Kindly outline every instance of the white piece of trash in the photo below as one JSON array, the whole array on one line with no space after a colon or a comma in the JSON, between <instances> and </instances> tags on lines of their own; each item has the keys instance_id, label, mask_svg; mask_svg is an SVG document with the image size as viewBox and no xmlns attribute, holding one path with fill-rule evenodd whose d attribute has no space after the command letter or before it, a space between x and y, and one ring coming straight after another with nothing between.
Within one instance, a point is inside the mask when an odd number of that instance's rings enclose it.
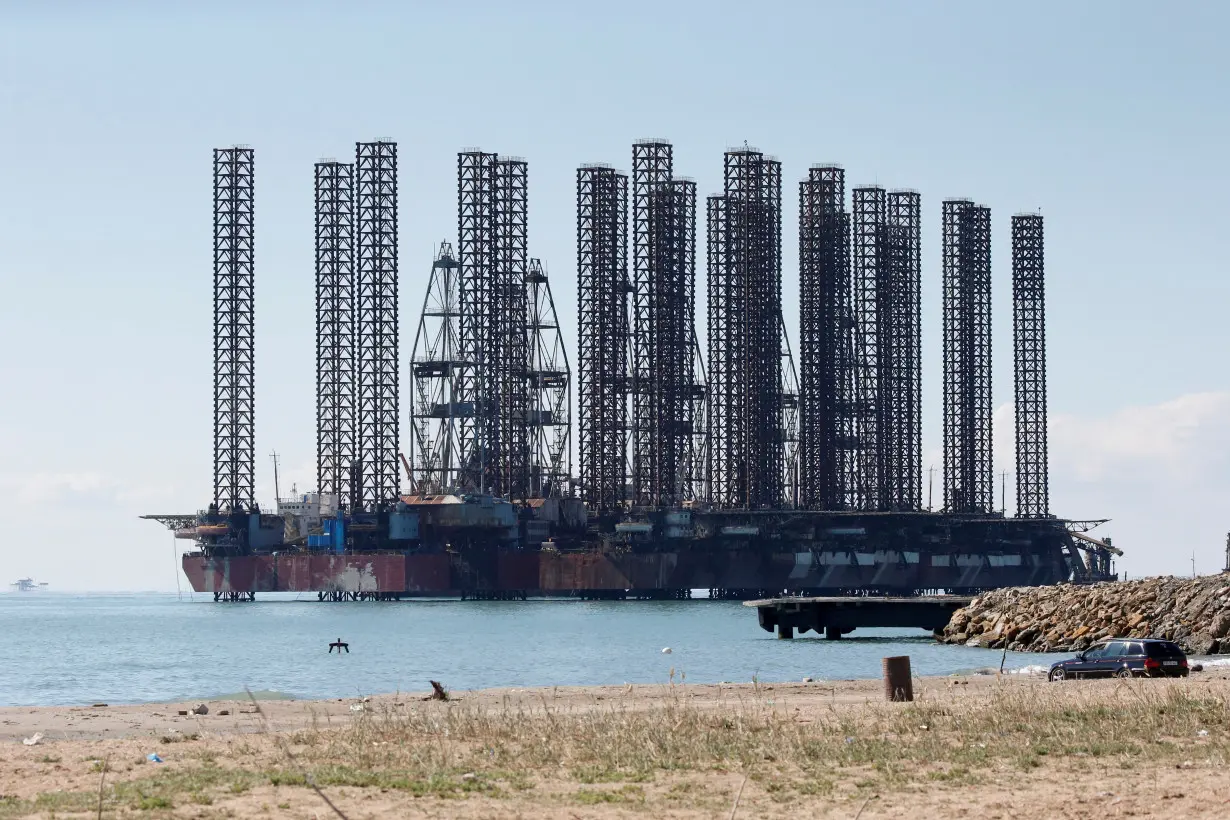
<instances>
[{"instance_id":1,"label":"white piece of trash","mask_svg":"<svg viewBox=\"0 0 1230 820\"><path fill-rule=\"evenodd\" d=\"M664 647L661 651L662 654L671 654L673 650L669 647Z\"/></svg>"},{"instance_id":2,"label":"white piece of trash","mask_svg":"<svg viewBox=\"0 0 1230 820\"><path fill-rule=\"evenodd\" d=\"M1196 733L1198 737L1207 737L1209 734L1208 730L1201 729Z\"/></svg>"},{"instance_id":3,"label":"white piece of trash","mask_svg":"<svg viewBox=\"0 0 1230 820\"><path fill-rule=\"evenodd\" d=\"M364 711L364 705L361 703L357 704L350 705L350 711L355 712L360 712Z\"/></svg>"},{"instance_id":4,"label":"white piece of trash","mask_svg":"<svg viewBox=\"0 0 1230 820\"><path fill-rule=\"evenodd\" d=\"M27 746L34 746L41 742L44 736L42 733L36 733L30 737L22 739L23 744Z\"/></svg>"}]
</instances>

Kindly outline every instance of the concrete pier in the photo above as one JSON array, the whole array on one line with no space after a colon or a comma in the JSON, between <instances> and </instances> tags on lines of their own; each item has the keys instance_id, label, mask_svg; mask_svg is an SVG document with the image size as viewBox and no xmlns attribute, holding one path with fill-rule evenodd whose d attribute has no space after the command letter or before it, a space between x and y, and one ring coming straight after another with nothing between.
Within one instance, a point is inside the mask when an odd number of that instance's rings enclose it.
<instances>
[{"instance_id":1,"label":"concrete pier","mask_svg":"<svg viewBox=\"0 0 1230 820\"><path fill-rule=\"evenodd\" d=\"M937 631L946 626L953 612L969 604L971 596L940 596L894 597L852 596L847 597L781 598L745 602L745 606L756 608L761 627L783 639L793 638L796 630L801 634L811 630L824 634L827 639L834 640L861 627L910 627Z\"/></svg>"}]
</instances>

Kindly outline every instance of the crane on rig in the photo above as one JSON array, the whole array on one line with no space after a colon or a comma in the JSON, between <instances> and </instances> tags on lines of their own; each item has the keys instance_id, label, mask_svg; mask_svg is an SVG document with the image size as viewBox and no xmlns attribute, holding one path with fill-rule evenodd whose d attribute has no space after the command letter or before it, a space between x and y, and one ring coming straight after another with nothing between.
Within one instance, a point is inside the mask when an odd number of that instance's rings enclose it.
<instances>
[{"instance_id":1,"label":"crane on rig","mask_svg":"<svg viewBox=\"0 0 1230 820\"><path fill-rule=\"evenodd\" d=\"M415 492L413 473L410 465L404 453L399 452L398 454L404 469L406 473L407 479L410 483L411 487L411 492Z\"/></svg>"}]
</instances>

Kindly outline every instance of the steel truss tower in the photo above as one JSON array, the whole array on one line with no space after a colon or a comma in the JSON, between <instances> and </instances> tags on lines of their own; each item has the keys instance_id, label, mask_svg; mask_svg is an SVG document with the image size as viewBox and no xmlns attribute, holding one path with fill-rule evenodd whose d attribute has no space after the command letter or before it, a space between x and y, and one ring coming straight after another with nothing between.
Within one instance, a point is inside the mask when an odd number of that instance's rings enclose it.
<instances>
[{"instance_id":1,"label":"steel truss tower","mask_svg":"<svg viewBox=\"0 0 1230 820\"><path fill-rule=\"evenodd\" d=\"M870 510L887 509L887 484L892 480L890 463L892 408L890 402L891 388L894 378L891 339L891 314L892 290L889 286L885 256L886 192L880 187L856 187L852 193L853 228L852 241L852 304L855 326L857 356L855 361L858 392L856 423L858 431L859 451L855 484L858 508Z\"/></svg>"},{"instance_id":2,"label":"steel truss tower","mask_svg":"<svg viewBox=\"0 0 1230 820\"><path fill-rule=\"evenodd\" d=\"M526 335L528 339L528 358L526 375L529 387L527 419L531 469L531 495L538 497L557 497L569 494L571 474L571 375L562 333L560 329L548 278L539 259L530 259L526 281L528 316Z\"/></svg>"},{"instance_id":3,"label":"steel truss tower","mask_svg":"<svg viewBox=\"0 0 1230 820\"><path fill-rule=\"evenodd\" d=\"M694 298L695 256L695 185L690 181L672 179L672 149L668 142L647 139L633 144L632 200L633 244L631 377L632 409L632 471L634 504L653 508L675 506L694 496L695 457L693 415L698 387L695 383Z\"/></svg>"},{"instance_id":4,"label":"steel truss tower","mask_svg":"<svg viewBox=\"0 0 1230 820\"><path fill-rule=\"evenodd\" d=\"M703 387L696 382L697 351L694 326L695 306L696 186L692 180L678 179L671 182L667 204L663 207L664 223L661 234L667 253L667 264L662 267L672 272L669 291L658 293L659 315L666 325L662 338L669 341L669 354L661 357L670 375L662 382L664 403L659 422L663 442L671 453L660 461L663 504L678 504L698 497L697 475L701 470L696 447L697 403L703 396Z\"/></svg>"},{"instance_id":5,"label":"steel truss tower","mask_svg":"<svg viewBox=\"0 0 1230 820\"><path fill-rule=\"evenodd\" d=\"M460 399L460 380L471 364L462 358L460 332L460 294L458 266L451 244L444 242L439 247L432 266L423 308L415 338L411 364L411 390L412 394L410 460L415 472L411 479L415 493L433 494L458 491L461 479L459 424L471 418L473 413L465 412Z\"/></svg>"},{"instance_id":6,"label":"steel truss tower","mask_svg":"<svg viewBox=\"0 0 1230 820\"><path fill-rule=\"evenodd\" d=\"M331 497L335 505L345 504L351 496L350 471L355 455L355 391L353 177L354 165L325 160L315 165L315 234L317 361L317 455L318 489L323 497Z\"/></svg>"},{"instance_id":7,"label":"steel truss tower","mask_svg":"<svg viewBox=\"0 0 1230 820\"><path fill-rule=\"evenodd\" d=\"M496 319L496 218L495 173L496 155L477 151L458 153L458 205L459 333L463 366L458 378L458 398L460 414L457 420L462 487L474 491L492 490L493 457L489 450L494 401L499 385L495 370L498 333L502 325Z\"/></svg>"},{"instance_id":8,"label":"steel truss tower","mask_svg":"<svg viewBox=\"0 0 1230 820\"><path fill-rule=\"evenodd\" d=\"M841 334L837 366L840 377L838 406L842 409L838 417L839 431L838 435L841 479L844 493L842 509L859 509L865 505L867 493L861 482L863 452L862 437L867 405L866 396L870 389L861 366L864 351L855 303L856 296L853 279L852 240L853 224L852 213L842 213L844 281L845 297L841 306Z\"/></svg>"},{"instance_id":9,"label":"steel truss tower","mask_svg":"<svg viewBox=\"0 0 1230 820\"><path fill-rule=\"evenodd\" d=\"M214 486L213 501L219 510L236 510L254 505L254 150L246 147L214 149Z\"/></svg>"},{"instance_id":10,"label":"steel truss tower","mask_svg":"<svg viewBox=\"0 0 1230 820\"><path fill-rule=\"evenodd\" d=\"M357 377L356 382L359 483L356 498L365 511L375 512L396 499L399 493L399 417L397 192L397 144L390 141L357 143L355 164L357 249L356 324Z\"/></svg>"},{"instance_id":11,"label":"steel truss tower","mask_svg":"<svg viewBox=\"0 0 1230 820\"><path fill-rule=\"evenodd\" d=\"M943 318L944 472L945 507L952 512L989 513L993 507L991 372L991 270L990 209L965 200L948 200L943 203Z\"/></svg>"},{"instance_id":12,"label":"steel truss tower","mask_svg":"<svg viewBox=\"0 0 1230 820\"><path fill-rule=\"evenodd\" d=\"M881 308L882 363L880 396L884 400L879 416L886 431L883 442L886 470L882 478L881 500L883 508L895 510L920 510L922 502L921 427L921 204L920 195L912 191L892 191L887 197L884 268L885 297L878 298Z\"/></svg>"},{"instance_id":13,"label":"steel truss tower","mask_svg":"<svg viewBox=\"0 0 1230 820\"><path fill-rule=\"evenodd\" d=\"M712 503L721 508L777 508L784 504L787 472L784 449L783 404L784 399L781 292L781 164L751 149L729 150L724 157L724 195L708 199L709 376L710 416L709 480Z\"/></svg>"},{"instance_id":14,"label":"steel truss tower","mask_svg":"<svg viewBox=\"0 0 1230 820\"><path fill-rule=\"evenodd\" d=\"M497 337L495 341L496 388L490 448L497 456L494 490L511 499L526 499L530 492L529 390L528 384L527 291L528 258L527 241L527 164L524 160L499 158L495 164L496 222L496 254L495 311L486 319L496 326Z\"/></svg>"},{"instance_id":15,"label":"steel truss tower","mask_svg":"<svg viewBox=\"0 0 1230 820\"><path fill-rule=\"evenodd\" d=\"M853 191L853 306L858 351L856 373L859 443L856 495L861 508L881 511L916 510L921 507L921 412L920 296L921 280L920 241L920 197L910 190L888 193L878 186L859 187Z\"/></svg>"},{"instance_id":16,"label":"steel truss tower","mask_svg":"<svg viewBox=\"0 0 1230 820\"><path fill-rule=\"evenodd\" d=\"M739 319L739 309L744 287L741 267L736 264L735 234L741 208L723 196L712 196L707 198L707 271L709 412L708 416L709 440L707 476L710 502L720 508L740 507L745 494L742 419L746 418L745 394L741 387L740 355L746 346L746 325Z\"/></svg>"},{"instance_id":17,"label":"steel truss tower","mask_svg":"<svg viewBox=\"0 0 1230 820\"><path fill-rule=\"evenodd\" d=\"M1014 215L1012 219L1015 416L1017 516L1029 518L1049 518L1047 427L1047 405L1043 217L1035 214Z\"/></svg>"},{"instance_id":18,"label":"steel truss tower","mask_svg":"<svg viewBox=\"0 0 1230 820\"><path fill-rule=\"evenodd\" d=\"M815 510L837 510L846 507L847 488L843 468L843 451L848 444L843 437L844 419L848 414L844 386L851 376L846 370L849 329L846 321L849 291L844 183L844 170L834 166L814 166L800 185L799 225L800 295L800 373L799 412L800 506Z\"/></svg>"},{"instance_id":19,"label":"steel truss tower","mask_svg":"<svg viewBox=\"0 0 1230 820\"><path fill-rule=\"evenodd\" d=\"M531 491L529 352L527 289L528 264L527 241L527 162L472 150L458 155L458 260L460 267L460 334L462 359L469 363L459 383L462 406L472 409L473 417L462 417L459 425L463 486L514 499L528 498Z\"/></svg>"},{"instance_id":20,"label":"steel truss tower","mask_svg":"<svg viewBox=\"0 0 1230 820\"><path fill-rule=\"evenodd\" d=\"M628 423L628 358L630 338L628 312L627 227L628 177L604 165L587 165L577 170L577 276L579 348L579 475L583 502L592 510L599 513L621 509L626 500Z\"/></svg>"}]
</instances>

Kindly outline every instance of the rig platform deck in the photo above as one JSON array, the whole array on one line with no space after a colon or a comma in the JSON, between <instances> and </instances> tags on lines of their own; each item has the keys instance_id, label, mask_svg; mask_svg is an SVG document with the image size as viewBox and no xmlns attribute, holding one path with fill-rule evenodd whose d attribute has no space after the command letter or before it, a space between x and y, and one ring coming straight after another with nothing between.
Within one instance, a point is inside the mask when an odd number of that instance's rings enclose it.
<instances>
[{"instance_id":1,"label":"rig platform deck","mask_svg":"<svg viewBox=\"0 0 1230 820\"><path fill-rule=\"evenodd\" d=\"M969 596L942 595L910 597L849 596L845 597L787 597L744 602L746 606L756 608L760 626L767 631L776 631L779 638L793 638L795 631L804 632L813 630L835 640L859 627L913 627L932 630L943 629L955 611L969 604L973 598Z\"/></svg>"}]
</instances>

